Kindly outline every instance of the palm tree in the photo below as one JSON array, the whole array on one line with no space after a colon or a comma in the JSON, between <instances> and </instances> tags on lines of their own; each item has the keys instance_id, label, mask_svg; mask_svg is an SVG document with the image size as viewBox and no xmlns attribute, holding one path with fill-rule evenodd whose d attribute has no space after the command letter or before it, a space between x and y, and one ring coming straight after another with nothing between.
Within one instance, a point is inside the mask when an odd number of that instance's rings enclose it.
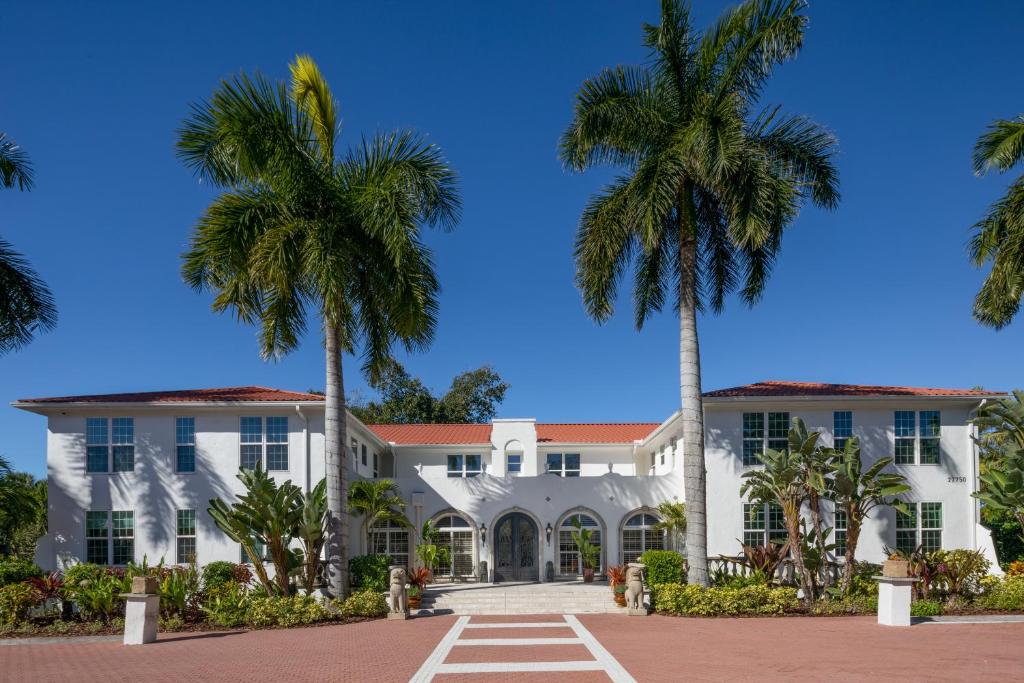
<instances>
[{"instance_id":1,"label":"palm tree","mask_svg":"<svg viewBox=\"0 0 1024 683\"><path fill-rule=\"evenodd\" d=\"M685 503L669 501L664 501L657 506L657 511L661 519L652 527L658 531L664 531L670 539L674 549L679 550L684 547L681 541L685 536L687 526L686 507Z\"/></svg>"},{"instance_id":2,"label":"palm tree","mask_svg":"<svg viewBox=\"0 0 1024 683\"><path fill-rule=\"evenodd\" d=\"M974 316L981 323L999 329L1010 323L1019 310L1024 292L1024 175L1011 184L1005 196L994 204L984 218L974 226L976 232L968 246L973 264L980 267L991 261L992 267L975 299ZM1024 114L1013 120L996 120L977 141L973 155L974 170L977 175L982 175L993 169L1003 172L1008 171L1024 159Z\"/></svg>"},{"instance_id":3,"label":"palm tree","mask_svg":"<svg viewBox=\"0 0 1024 683\"><path fill-rule=\"evenodd\" d=\"M0 295L0 355L16 350L29 343L37 332L51 329L56 325L57 313L51 292L46 285L21 254L15 251L10 243L0 237ZM30 161L22 148L0 131L0 186L27 191L33 187L33 171Z\"/></svg>"},{"instance_id":4,"label":"palm tree","mask_svg":"<svg viewBox=\"0 0 1024 683\"><path fill-rule=\"evenodd\" d=\"M362 350L364 370L374 377L397 341L410 350L426 347L433 335L439 287L428 250L420 240L420 226L454 227L460 208L454 176L437 147L410 132L397 132L363 140L360 146L338 157L335 150L339 131L337 103L313 59L300 55L290 66L292 84L272 83L263 76L243 74L221 84L209 100L195 106L179 132L178 156L204 180L223 190L200 219L183 265L184 278L194 289L215 291L214 311L232 310L244 322L259 325L261 354L274 359L296 348L306 327L308 309L314 309L321 323L326 356L325 449L329 535L327 551L329 589L335 597L347 593L346 412L341 353Z\"/></svg>"},{"instance_id":5,"label":"palm tree","mask_svg":"<svg viewBox=\"0 0 1024 683\"><path fill-rule=\"evenodd\" d=\"M864 471L858 437L850 437L845 443L844 450L835 452L836 458L833 463L832 479L830 487L837 511L844 511L846 519L846 544L841 589L846 594L850 589L856 566L856 550L863 522L875 507L887 506L906 511L905 505L895 497L911 490L902 474L882 471L893 462L893 458L880 458Z\"/></svg>"},{"instance_id":6,"label":"palm tree","mask_svg":"<svg viewBox=\"0 0 1024 683\"><path fill-rule=\"evenodd\" d=\"M971 423L978 428L979 434L977 440L983 451L982 455L986 465L1002 460L1006 455L1024 447L1024 390L1013 390L1012 398L985 401L978 409Z\"/></svg>"},{"instance_id":7,"label":"palm tree","mask_svg":"<svg viewBox=\"0 0 1024 683\"><path fill-rule=\"evenodd\" d=\"M348 506L351 516L362 516L361 539L367 539L368 530L378 523L396 523L404 527L413 526L403 512L407 504L401 497L399 487L393 480L362 480L354 482L348 489Z\"/></svg>"},{"instance_id":8,"label":"palm tree","mask_svg":"<svg viewBox=\"0 0 1024 683\"><path fill-rule=\"evenodd\" d=\"M707 585L705 480L703 415L696 313L703 308L721 312L727 296L739 287L742 300L752 306L760 297L780 247L782 232L792 223L803 200L832 209L838 202L837 173L832 163L835 138L806 117L781 114L777 107L768 107L755 114L753 108L773 66L797 55L806 25L803 0L750 0L727 12L703 34L691 27L688 5L682 0L662 0L660 25L644 25L645 41L652 58L642 67L617 66L585 81L577 97L574 119L561 138L560 155L566 167L579 172L604 162L625 168L625 172L589 202L581 218L575 244L576 280L589 315L601 323L612 316L619 282L632 263L634 270L635 323L638 329L670 299L680 318L680 368L689 582Z\"/></svg>"}]
</instances>

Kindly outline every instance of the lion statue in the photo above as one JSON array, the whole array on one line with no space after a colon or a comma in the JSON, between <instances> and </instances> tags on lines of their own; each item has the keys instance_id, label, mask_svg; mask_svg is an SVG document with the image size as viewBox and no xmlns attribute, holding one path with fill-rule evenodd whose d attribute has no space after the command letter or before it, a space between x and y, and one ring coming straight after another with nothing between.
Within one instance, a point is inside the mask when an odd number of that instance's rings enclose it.
<instances>
[{"instance_id":1,"label":"lion statue","mask_svg":"<svg viewBox=\"0 0 1024 683\"><path fill-rule=\"evenodd\" d=\"M407 577L405 568L400 566L390 566L390 611L394 613L407 613L407 594L406 587Z\"/></svg>"},{"instance_id":2,"label":"lion statue","mask_svg":"<svg viewBox=\"0 0 1024 683\"><path fill-rule=\"evenodd\" d=\"M626 589L625 593L626 605L629 610L643 610L644 604L643 571L645 565L638 563L629 563L626 571L625 580Z\"/></svg>"}]
</instances>

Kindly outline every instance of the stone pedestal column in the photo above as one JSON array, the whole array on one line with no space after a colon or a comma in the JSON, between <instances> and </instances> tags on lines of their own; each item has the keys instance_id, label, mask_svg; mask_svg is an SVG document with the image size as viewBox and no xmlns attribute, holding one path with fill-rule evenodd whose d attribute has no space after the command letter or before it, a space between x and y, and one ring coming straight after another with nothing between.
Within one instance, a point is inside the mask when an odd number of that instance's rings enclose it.
<instances>
[{"instance_id":1,"label":"stone pedestal column","mask_svg":"<svg viewBox=\"0 0 1024 683\"><path fill-rule=\"evenodd\" d=\"M157 579L152 577L134 577L132 584L132 593L120 594L126 603L124 636L122 641L126 645L133 645L146 644L156 640L159 615L159 600Z\"/></svg>"},{"instance_id":2,"label":"stone pedestal column","mask_svg":"<svg viewBox=\"0 0 1024 683\"><path fill-rule=\"evenodd\" d=\"M913 584L919 579L903 577L895 577L877 576L873 578L879 582L878 611L878 624L889 626L911 626L911 604Z\"/></svg>"}]
</instances>

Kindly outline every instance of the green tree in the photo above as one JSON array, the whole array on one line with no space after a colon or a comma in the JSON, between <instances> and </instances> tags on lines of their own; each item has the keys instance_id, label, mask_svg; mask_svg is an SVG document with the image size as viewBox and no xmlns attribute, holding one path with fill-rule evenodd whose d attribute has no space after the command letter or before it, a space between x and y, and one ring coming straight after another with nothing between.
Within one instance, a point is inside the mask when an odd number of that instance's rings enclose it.
<instances>
[{"instance_id":1,"label":"green tree","mask_svg":"<svg viewBox=\"0 0 1024 683\"><path fill-rule=\"evenodd\" d=\"M830 488L837 510L844 511L847 521L845 559L841 584L842 592L849 593L856 570L856 551L862 526L869 513L877 507L886 506L903 509L903 504L895 497L911 490L902 474L882 471L893 462L893 458L880 458L864 471L860 444L857 436L846 440L844 450L835 452L834 468Z\"/></svg>"},{"instance_id":2,"label":"green tree","mask_svg":"<svg viewBox=\"0 0 1024 683\"><path fill-rule=\"evenodd\" d=\"M1019 310L1024 292L1024 175L1012 182L1005 195L997 201L974 227L975 232L969 244L970 258L978 268L991 262L991 269L975 299L974 316L980 323L999 329L1010 323ZM980 176L994 169L1000 172L1008 171L1024 159L1024 115L1014 120L996 120L978 140L974 148L973 161L975 173Z\"/></svg>"},{"instance_id":3,"label":"green tree","mask_svg":"<svg viewBox=\"0 0 1024 683\"><path fill-rule=\"evenodd\" d=\"M367 538L368 530L378 522L393 522L405 527L412 527L404 512L407 503L401 498L399 486L392 480L383 479L379 480L362 480L353 482L348 491L348 505L351 516L363 516L361 528L361 543Z\"/></svg>"},{"instance_id":4,"label":"green tree","mask_svg":"<svg viewBox=\"0 0 1024 683\"><path fill-rule=\"evenodd\" d=\"M378 378L369 384L380 394L380 400L349 407L352 413L366 424L390 423L398 424L447 423L485 423L493 418L509 386L489 365L457 375L446 393L436 397L419 378L411 376L401 364L393 360L385 365Z\"/></svg>"},{"instance_id":5,"label":"green tree","mask_svg":"<svg viewBox=\"0 0 1024 683\"><path fill-rule=\"evenodd\" d=\"M56 326L57 312L52 295L45 283L22 255L14 250L10 243L0 237L0 355L16 350L28 344L37 332L49 330ZM30 161L24 150L0 131L0 187L9 188L16 187L24 192L33 188L33 169Z\"/></svg>"},{"instance_id":6,"label":"green tree","mask_svg":"<svg viewBox=\"0 0 1024 683\"><path fill-rule=\"evenodd\" d=\"M672 543L673 548L679 550L684 546L684 542L687 524L686 509L685 502L664 501L657 506L657 511L661 519L652 527L658 531L663 531L667 533Z\"/></svg>"},{"instance_id":7,"label":"green tree","mask_svg":"<svg viewBox=\"0 0 1024 683\"><path fill-rule=\"evenodd\" d=\"M589 315L601 323L612 316L619 282L632 264L635 323L638 328L669 299L680 320L680 368L689 582L707 585L704 437L697 318L698 309L723 310L727 296L738 288L743 301L752 306L761 296L780 247L782 232L793 222L804 199L830 209L838 203L837 173L832 161L835 145L832 135L804 116L783 115L776 106L754 111L761 90L776 65L798 54L807 23L802 0L749 0L728 11L703 33L692 28L689 6L680 0L661 0L661 24L643 27L650 58L645 66L609 68L584 83L577 96L574 119L561 138L560 155L566 167L579 172L600 164L614 164L626 171L589 202L582 215L575 244L576 280Z\"/></svg>"},{"instance_id":8,"label":"green tree","mask_svg":"<svg viewBox=\"0 0 1024 683\"><path fill-rule=\"evenodd\" d=\"M45 480L37 481L28 473L14 471L7 460L0 455L0 557L11 556L29 560L34 558L37 540L46 532L47 504L47 489Z\"/></svg>"},{"instance_id":9,"label":"green tree","mask_svg":"<svg viewBox=\"0 0 1024 683\"><path fill-rule=\"evenodd\" d=\"M1001 562L1016 560L1024 547L1024 493L1019 482L1024 480L1022 472L1024 453L1024 390L1015 390L1010 398L984 401L972 421L978 432L976 439L981 462L980 490L973 495L983 501L982 520L992 531Z\"/></svg>"},{"instance_id":10,"label":"green tree","mask_svg":"<svg viewBox=\"0 0 1024 683\"><path fill-rule=\"evenodd\" d=\"M242 75L221 83L210 99L195 106L179 132L178 155L201 179L222 190L200 219L182 265L185 281L197 290L213 290L215 312L233 311L243 322L260 326L260 349L264 358L277 358L297 347L306 327L309 308L314 310L321 326L326 358L325 449L329 517L327 554L329 587L337 597L348 591L346 551L348 532L345 397L341 354L362 351L364 369L372 378L388 358L395 341L412 350L423 348L432 340L439 287L429 252L420 238L422 226L454 227L460 207L454 176L437 147L408 131L377 135L339 157L336 152L339 127L336 101L313 59L300 55L290 66L292 84L273 83L261 75Z\"/></svg>"},{"instance_id":11,"label":"green tree","mask_svg":"<svg viewBox=\"0 0 1024 683\"><path fill-rule=\"evenodd\" d=\"M301 497L301 514L297 524L295 534L302 547L303 561L302 581L307 593L311 593L315 586L322 551L327 538L327 526L328 512L326 496L326 479L322 479L312 490Z\"/></svg>"}]
</instances>

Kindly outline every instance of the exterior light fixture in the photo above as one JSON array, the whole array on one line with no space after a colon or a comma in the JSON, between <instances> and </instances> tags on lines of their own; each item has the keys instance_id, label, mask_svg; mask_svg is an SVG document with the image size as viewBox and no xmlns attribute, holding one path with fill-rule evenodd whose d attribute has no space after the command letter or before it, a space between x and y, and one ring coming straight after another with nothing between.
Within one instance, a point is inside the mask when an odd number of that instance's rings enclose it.
<instances>
[{"instance_id":1,"label":"exterior light fixture","mask_svg":"<svg viewBox=\"0 0 1024 683\"><path fill-rule=\"evenodd\" d=\"M485 524L481 524L479 529L481 536L482 545L486 545L486 536L487 528Z\"/></svg>"},{"instance_id":2,"label":"exterior light fixture","mask_svg":"<svg viewBox=\"0 0 1024 683\"><path fill-rule=\"evenodd\" d=\"M552 524L551 526L550 521L545 528L546 536L547 543L550 544L551 538L553 531Z\"/></svg>"}]
</instances>

